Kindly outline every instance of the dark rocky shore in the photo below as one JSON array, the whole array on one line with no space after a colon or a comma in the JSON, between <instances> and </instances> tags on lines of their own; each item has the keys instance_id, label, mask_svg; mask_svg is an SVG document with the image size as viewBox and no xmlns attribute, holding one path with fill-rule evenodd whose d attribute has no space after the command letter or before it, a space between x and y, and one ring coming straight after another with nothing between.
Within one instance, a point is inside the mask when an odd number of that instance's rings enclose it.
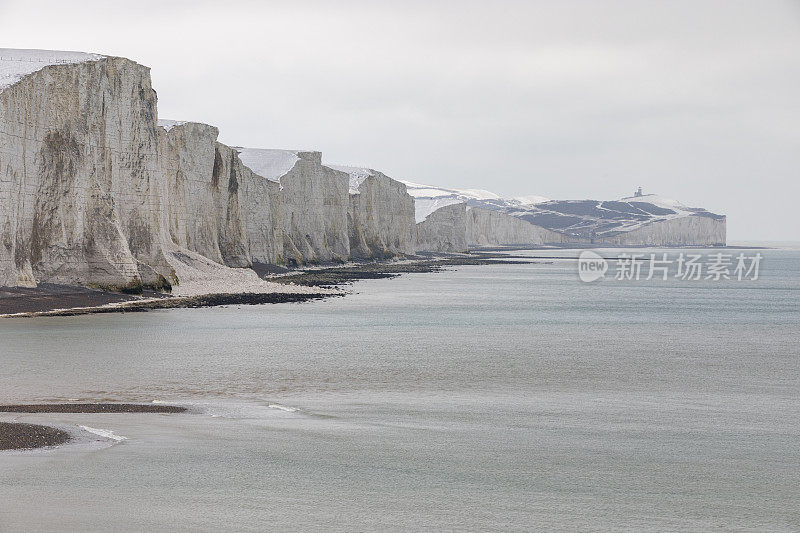
<instances>
[{"instance_id":1,"label":"dark rocky shore","mask_svg":"<svg viewBox=\"0 0 800 533\"><path fill-rule=\"evenodd\" d=\"M84 287L52 284L41 284L35 288L13 287L0 287L0 314L25 313L33 313L62 308L97 306L113 303L131 301L137 298L133 296Z\"/></svg>"},{"instance_id":2,"label":"dark rocky shore","mask_svg":"<svg viewBox=\"0 0 800 533\"><path fill-rule=\"evenodd\" d=\"M266 278L272 281L280 283L324 287L334 287L365 279L383 279L396 277L404 273L421 273L440 272L449 267L473 265L512 264L527 264L531 263L530 259L505 254L481 253L480 254L458 255L439 257L428 257L420 260L389 263L385 262L363 263L354 265L329 267L310 269L276 277Z\"/></svg>"},{"instance_id":3,"label":"dark rocky shore","mask_svg":"<svg viewBox=\"0 0 800 533\"><path fill-rule=\"evenodd\" d=\"M149 291L139 296L90 288L49 284L42 284L36 288L18 288L0 287L0 315L35 316L69 316L102 313L139 312L156 309L209 307L213 306L300 302L343 295L332 293L252 293L218 294L184 297L172 297L167 294ZM284 269L255 269L263 279L276 283L301 285L325 288L340 286L364 279L392 278L404 273L439 272L449 267L472 265L509 264L525 264L533 262L528 258L518 257L500 253L474 253L470 254L432 255L419 256L409 261L387 262L373 262L356 264L323 266L291 271Z\"/></svg>"},{"instance_id":4,"label":"dark rocky shore","mask_svg":"<svg viewBox=\"0 0 800 533\"><path fill-rule=\"evenodd\" d=\"M0 450L29 449L38 448L48 446L55 446L63 444L70 440L70 436L67 432L54 428L46 426L29 424L0 422Z\"/></svg>"},{"instance_id":5,"label":"dark rocky shore","mask_svg":"<svg viewBox=\"0 0 800 533\"><path fill-rule=\"evenodd\" d=\"M51 307L43 307L34 311L20 311L14 304L6 306L6 302L0 294L0 315L15 313L22 317L43 316L72 316L90 314L132 312L142 312L157 309L209 307L227 305L281 303L300 302L319 299L338 295L323 293L256 293L214 294L186 297L170 297L162 294L156 299L131 298L122 294L108 293L109 302L98 303L91 299L72 303L76 307L69 307L55 298ZM117 307L103 307L109 303L120 303L124 305Z\"/></svg>"}]
</instances>

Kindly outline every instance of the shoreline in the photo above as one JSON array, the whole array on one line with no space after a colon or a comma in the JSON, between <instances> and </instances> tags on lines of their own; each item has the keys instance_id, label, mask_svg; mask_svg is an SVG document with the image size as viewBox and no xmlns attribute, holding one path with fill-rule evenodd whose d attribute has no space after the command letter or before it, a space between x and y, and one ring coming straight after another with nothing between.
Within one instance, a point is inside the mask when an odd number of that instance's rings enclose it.
<instances>
[{"instance_id":1,"label":"shoreline","mask_svg":"<svg viewBox=\"0 0 800 533\"><path fill-rule=\"evenodd\" d=\"M538 262L530 258L499 253L473 253L461 255L453 254L390 262L354 263L332 266L323 266L293 271L265 279L275 283L299 285L309 287L334 288L350 284L356 281L368 279L390 279L408 273L436 273L445 271L447 267L501 264L529 264Z\"/></svg>"},{"instance_id":2,"label":"shoreline","mask_svg":"<svg viewBox=\"0 0 800 533\"><path fill-rule=\"evenodd\" d=\"M273 290L258 292L225 292L176 296L153 292L135 296L79 286L44 284L35 289L0 287L0 318L23 318L84 315L91 314L139 312L162 309L213 307L227 305L253 305L273 303L296 303L348 295L340 287L358 280L392 278L404 273L421 273L440 272L450 266L484 265L501 263L522 264L537 262L504 254L483 252L472 254L454 254L393 261L365 263L347 263L339 265L317 265L265 276L261 280L272 286Z\"/></svg>"},{"instance_id":3,"label":"shoreline","mask_svg":"<svg viewBox=\"0 0 800 533\"><path fill-rule=\"evenodd\" d=\"M186 407L176 405L92 402L88 403L17 404L0 405L0 413L29 414L76 414L80 413L91 414L145 413L162 414L176 414L189 412ZM67 431L53 426L12 421L8 422L0 421L0 451L25 450L31 450L49 447L54 447L66 444L74 440L74 435ZM80 427L86 429L85 425Z\"/></svg>"},{"instance_id":4,"label":"shoreline","mask_svg":"<svg viewBox=\"0 0 800 533\"><path fill-rule=\"evenodd\" d=\"M344 295L343 293L306 293L274 292L272 293L232 293L209 294L197 296L150 298L122 301L96 306L61 308L30 312L0 314L0 318L22 318L68 316L76 316L94 314L140 312L163 309L213 307L227 305L251 305L273 303L288 303L309 301ZM2 309L2 302L0 302L0 309Z\"/></svg>"}]
</instances>

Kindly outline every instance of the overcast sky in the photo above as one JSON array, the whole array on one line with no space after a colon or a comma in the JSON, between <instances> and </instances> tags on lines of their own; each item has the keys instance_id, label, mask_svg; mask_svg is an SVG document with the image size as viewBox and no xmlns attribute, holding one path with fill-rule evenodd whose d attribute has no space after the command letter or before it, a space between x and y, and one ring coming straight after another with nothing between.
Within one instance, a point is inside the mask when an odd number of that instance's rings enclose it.
<instances>
[{"instance_id":1,"label":"overcast sky","mask_svg":"<svg viewBox=\"0 0 800 533\"><path fill-rule=\"evenodd\" d=\"M504 196L536 194L556 199L613 199L631 194L636 187L728 215L728 239L800 240L800 0L585 1L331 2L149 2L0 0L0 47L80 50L127 57L151 67L161 118L202 121L220 127L222 142L243 146L321 150L326 162L371 166L394 177L443 186L488 189Z\"/></svg>"}]
</instances>

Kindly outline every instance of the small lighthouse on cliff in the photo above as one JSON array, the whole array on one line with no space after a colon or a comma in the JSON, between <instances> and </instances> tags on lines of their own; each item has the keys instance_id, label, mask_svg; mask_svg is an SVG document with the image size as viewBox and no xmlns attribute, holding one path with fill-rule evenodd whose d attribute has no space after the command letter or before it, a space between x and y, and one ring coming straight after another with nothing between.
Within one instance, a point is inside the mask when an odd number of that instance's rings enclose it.
<instances>
[{"instance_id":1,"label":"small lighthouse on cliff","mask_svg":"<svg viewBox=\"0 0 800 533\"><path fill-rule=\"evenodd\" d=\"M643 195L642 188L640 185L634 194L634 197L642 197Z\"/></svg>"}]
</instances>

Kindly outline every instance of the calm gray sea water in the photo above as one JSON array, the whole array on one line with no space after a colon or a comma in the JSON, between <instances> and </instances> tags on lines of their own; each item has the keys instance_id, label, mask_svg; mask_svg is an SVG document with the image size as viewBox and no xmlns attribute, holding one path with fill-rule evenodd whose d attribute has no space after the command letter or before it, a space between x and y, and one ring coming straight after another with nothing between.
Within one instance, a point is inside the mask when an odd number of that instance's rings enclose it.
<instances>
[{"instance_id":1,"label":"calm gray sea water","mask_svg":"<svg viewBox=\"0 0 800 533\"><path fill-rule=\"evenodd\" d=\"M194 413L182 415L2 415L0 419L88 427L126 437L117 444L84 430L76 443L51 451L0 453L0 531L24 531L551 530L800 530L800 255L797 251L766 251L759 281L622 281L579 282L575 261L555 260L549 264L464 267L446 273L405 275L397 279L359 282L352 296L311 303L0 321L0 402L64 401L69 399L179 402L193 406Z\"/></svg>"}]
</instances>

